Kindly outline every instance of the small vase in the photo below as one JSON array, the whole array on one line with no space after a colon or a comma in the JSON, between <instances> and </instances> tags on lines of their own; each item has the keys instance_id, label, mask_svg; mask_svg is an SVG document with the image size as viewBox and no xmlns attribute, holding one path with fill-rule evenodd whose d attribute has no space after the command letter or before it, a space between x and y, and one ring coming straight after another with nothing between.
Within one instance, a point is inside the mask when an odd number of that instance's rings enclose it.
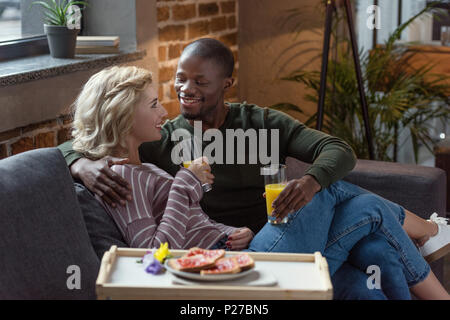
<instances>
[{"instance_id":1,"label":"small vase","mask_svg":"<svg viewBox=\"0 0 450 320\"><path fill-rule=\"evenodd\" d=\"M75 54L76 43L77 35L80 30L78 29L70 29L65 26L47 25L45 23L44 27L45 33L47 37L51 56L55 58L74 58Z\"/></svg>"}]
</instances>

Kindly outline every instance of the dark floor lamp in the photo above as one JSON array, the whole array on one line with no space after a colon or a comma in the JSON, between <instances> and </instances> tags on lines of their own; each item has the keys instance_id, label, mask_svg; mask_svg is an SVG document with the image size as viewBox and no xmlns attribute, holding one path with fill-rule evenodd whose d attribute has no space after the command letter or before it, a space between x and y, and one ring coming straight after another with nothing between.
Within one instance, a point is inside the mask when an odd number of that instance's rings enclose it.
<instances>
[{"instance_id":1,"label":"dark floor lamp","mask_svg":"<svg viewBox=\"0 0 450 320\"><path fill-rule=\"evenodd\" d=\"M318 105L316 129L321 131L322 127L324 114L324 104L325 100L327 75L330 40L333 12L337 5L344 5L346 10L346 16L349 30L357 80L365 128L366 137L368 145L369 157L372 161L374 158L374 154L371 131L368 114L368 109L362 77L358 49L352 15L350 0L342 0L338 1L332 0L327 1L326 9L325 30L324 37L322 61L320 80L319 100Z\"/></svg>"}]
</instances>

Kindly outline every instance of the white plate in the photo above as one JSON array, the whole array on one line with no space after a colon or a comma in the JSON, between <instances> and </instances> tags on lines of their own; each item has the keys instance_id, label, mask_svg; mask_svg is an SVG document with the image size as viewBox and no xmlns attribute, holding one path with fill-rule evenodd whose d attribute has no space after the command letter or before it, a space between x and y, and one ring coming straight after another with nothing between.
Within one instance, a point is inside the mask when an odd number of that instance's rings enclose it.
<instances>
[{"instance_id":1,"label":"white plate","mask_svg":"<svg viewBox=\"0 0 450 320\"><path fill-rule=\"evenodd\" d=\"M199 273L194 273L181 271L171 268L168 263L170 261L166 259L165 263L165 267L168 271L177 276L185 278L194 280L207 281L222 281L235 279L246 276L247 275L252 272L253 272L253 268L242 272L231 274L224 274L206 275L202 275Z\"/></svg>"}]
</instances>

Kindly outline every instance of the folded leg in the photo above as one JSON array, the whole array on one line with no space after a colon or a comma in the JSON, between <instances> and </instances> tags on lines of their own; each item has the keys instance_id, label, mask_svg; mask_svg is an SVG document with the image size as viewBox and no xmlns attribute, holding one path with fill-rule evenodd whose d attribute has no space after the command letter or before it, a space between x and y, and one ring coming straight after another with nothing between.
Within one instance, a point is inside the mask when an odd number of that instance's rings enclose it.
<instances>
[{"instance_id":1,"label":"folded leg","mask_svg":"<svg viewBox=\"0 0 450 320\"><path fill-rule=\"evenodd\" d=\"M396 252L403 267L404 273L408 286L412 286L424 280L430 272L430 268L402 227L397 217L404 216L403 208L387 201L379 196L370 193L358 195L336 206L335 215L331 226L327 244L324 255L328 259L330 274L332 274L349 258L349 254L359 241L370 235L376 234L384 239ZM366 262L360 261L361 266ZM371 253L369 249L366 256Z\"/></svg>"},{"instance_id":2,"label":"folded leg","mask_svg":"<svg viewBox=\"0 0 450 320\"><path fill-rule=\"evenodd\" d=\"M331 278L333 289L333 300L387 300L387 297L381 289L374 288L372 289L367 286L368 275L356 267L347 262L345 262L334 274Z\"/></svg>"},{"instance_id":3,"label":"folded leg","mask_svg":"<svg viewBox=\"0 0 450 320\"><path fill-rule=\"evenodd\" d=\"M349 263L361 270L366 272L366 287L375 289L379 287L389 300L410 300L411 296L405 274L405 269L396 250L392 247L382 235L376 234L371 234L356 243L350 252L347 263Z\"/></svg>"}]
</instances>

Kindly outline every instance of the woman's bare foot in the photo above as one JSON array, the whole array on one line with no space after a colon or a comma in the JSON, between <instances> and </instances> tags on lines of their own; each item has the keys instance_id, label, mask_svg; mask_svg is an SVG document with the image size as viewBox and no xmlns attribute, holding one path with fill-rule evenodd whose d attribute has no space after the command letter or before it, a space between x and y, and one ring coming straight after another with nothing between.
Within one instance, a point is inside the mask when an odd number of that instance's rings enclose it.
<instances>
[{"instance_id":1,"label":"woman's bare foot","mask_svg":"<svg viewBox=\"0 0 450 320\"><path fill-rule=\"evenodd\" d=\"M435 222L426 220L428 221L425 222L430 226L427 229L427 235L424 236L424 237L417 239L415 239L416 242L419 247L423 246L429 239L437 234L439 229L437 224Z\"/></svg>"}]
</instances>

